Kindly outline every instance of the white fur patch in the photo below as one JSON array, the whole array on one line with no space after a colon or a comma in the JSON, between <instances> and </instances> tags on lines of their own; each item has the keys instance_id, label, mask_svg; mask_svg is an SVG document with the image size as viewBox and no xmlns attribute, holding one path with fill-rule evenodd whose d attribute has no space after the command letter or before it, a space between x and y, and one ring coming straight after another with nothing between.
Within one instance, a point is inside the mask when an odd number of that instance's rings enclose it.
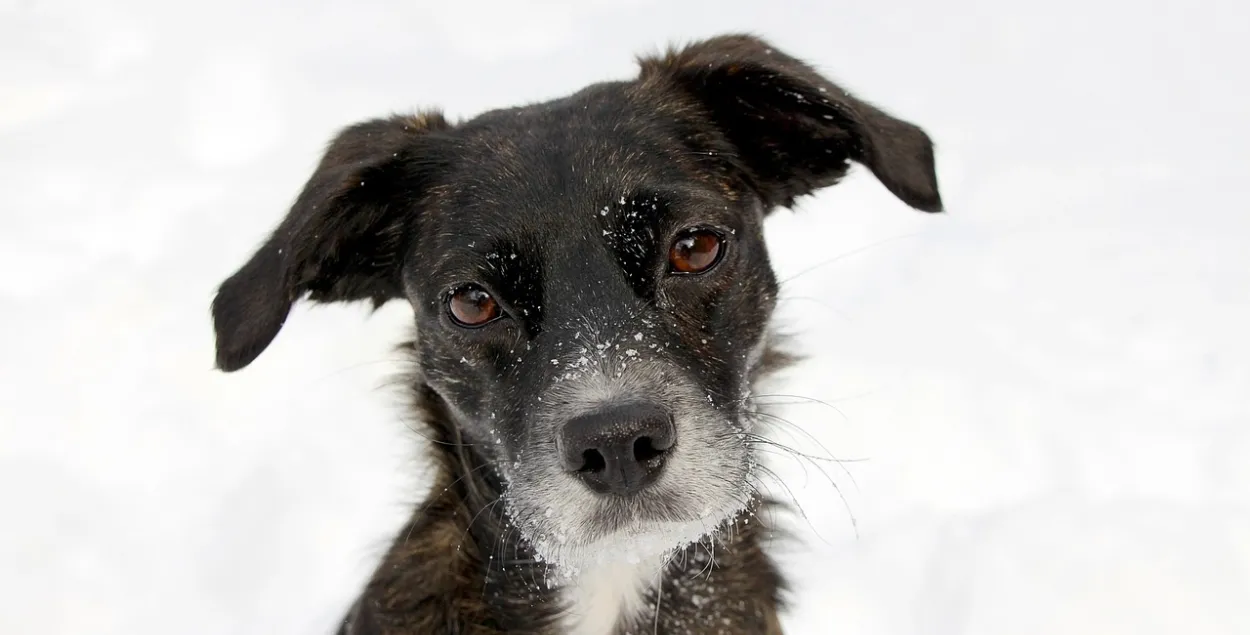
<instances>
[{"instance_id":1,"label":"white fur patch","mask_svg":"<svg viewBox=\"0 0 1250 635\"><path fill-rule=\"evenodd\" d=\"M634 617L643 610L645 594L655 585L662 561L647 559L633 563L622 561L597 565L592 569L581 572L571 579L561 591L567 606L565 622L569 635L614 635L618 624L624 616Z\"/></svg>"}]
</instances>

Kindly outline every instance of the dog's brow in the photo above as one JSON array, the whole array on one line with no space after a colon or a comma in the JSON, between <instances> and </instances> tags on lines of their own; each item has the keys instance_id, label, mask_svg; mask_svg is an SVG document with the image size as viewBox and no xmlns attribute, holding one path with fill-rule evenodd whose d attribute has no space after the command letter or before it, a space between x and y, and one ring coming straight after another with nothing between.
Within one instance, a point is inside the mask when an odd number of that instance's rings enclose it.
<instances>
[{"instance_id":1,"label":"dog's brow","mask_svg":"<svg viewBox=\"0 0 1250 635\"><path fill-rule=\"evenodd\" d=\"M543 282L543 267L534 250L525 248L529 241L508 237L498 237L488 241L484 250L479 251L477 268L501 297L499 297L517 313L516 318L526 325L528 329L536 333L541 328L544 312L542 304Z\"/></svg>"},{"instance_id":2,"label":"dog's brow","mask_svg":"<svg viewBox=\"0 0 1250 635\"><path fill-rule=\"evenodd\" d=\"M720 196L706 191L700 188L672 186L637 190L618 199L612 209L611 219L617 225L624 227L646 222L654 231L662 235L689 225L706 224L721 224L732 225L739 212L736 203L731 203Z\"/></svg>"},{"instance_id":3,"label":"dog's brow","mask_svg":"<svg viewBox=\"0 0 1250 635\"><path fill-rule=\"evenodd\" d=\"M540 329L543 316L542 300L544 271L536 249L528 246L533 242L511 237L486 237L467 235L447 235L444 244L438 247L436 261L425 279L435 281L437 285L448 288L463 284L473 283L486 285L503 302L518 313L517 317L534 330Z\"/></svg>"}]
</instances>

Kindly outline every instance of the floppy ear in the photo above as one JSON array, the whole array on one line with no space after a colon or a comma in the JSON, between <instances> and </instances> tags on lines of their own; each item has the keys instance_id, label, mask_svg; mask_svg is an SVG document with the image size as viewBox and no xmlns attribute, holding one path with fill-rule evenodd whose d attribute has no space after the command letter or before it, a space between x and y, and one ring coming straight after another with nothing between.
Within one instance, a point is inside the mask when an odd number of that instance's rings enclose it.
<instances>
[{"instance_id":1,"label":"floppy ear","mask_svg":"<svg viewBox=\"0 0 1250 635\"><path fill-rule=\"evenodd\" d=\"M285 218L252 258L222 284L212 305L217 342L216 364L222 371L235 371L251 363L269 344L281 328L293 303L305 295L318 303L370 299L376 307L403 294L400 273L402 243L415 206L420 202L426 181L436 163L422 147L431 132L451 127L439 113L430 113L366 121L343 130L330 144L322 159Z\"/></svg>"},{"instance_id":2,"label":"floppy ear","mask_svg":"<svg viewBox=\"0 0 1250 635\"><path fill-rule=\"evenodd\" d=\"M891 116L852 95L818 74L814 69L749 35L731 35L713 38L657 58L640 58L640 82L673 86L693 98L732 147L738 169L771 207L791 205L795 198L837 182L848 170L847 160L864 164L892 193L912 207L929 212L942 211L936 178L931 140L920 128ZM713 148L701 149L718 155Z\"/></svg>"}]
</instances>

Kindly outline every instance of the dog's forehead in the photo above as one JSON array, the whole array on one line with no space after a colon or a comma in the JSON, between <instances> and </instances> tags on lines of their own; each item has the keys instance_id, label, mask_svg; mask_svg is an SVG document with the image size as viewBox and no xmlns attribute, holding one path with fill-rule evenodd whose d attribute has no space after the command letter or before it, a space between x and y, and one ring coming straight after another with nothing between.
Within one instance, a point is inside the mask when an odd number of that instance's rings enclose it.
<instances>
[{"instance_id":1,"label":"dog's forehead","mask_svg":"<svg viewBox=\"0 0 1250 635\"><path fill-rule=\"evenodd\" d=\"M443 207L455 210L458 215L470 212L475 225L503 224L508 227L537 222L569 223L584 218L587 206L601 205L658 184L679 184L692 180L690 167L683 158L682 141L668 129L669 121L632 95L625 84L599 84L566 98L515 108L488 112L461 125L455 132L453 166L441 190Z\"/></svg>"}]
</instances>

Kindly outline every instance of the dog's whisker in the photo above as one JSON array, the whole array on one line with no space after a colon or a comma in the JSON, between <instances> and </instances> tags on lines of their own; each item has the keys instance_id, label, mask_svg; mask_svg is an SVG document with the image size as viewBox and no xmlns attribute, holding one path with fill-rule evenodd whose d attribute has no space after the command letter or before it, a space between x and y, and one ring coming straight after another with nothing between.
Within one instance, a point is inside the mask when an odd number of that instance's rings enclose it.
<instances>
[{"instance_id":1,"label":"dog's whisker","mask_svg":"<svg viewBox=\"0 0 1250 635\"><path fill-rule=\"evenodd\" d=\"M676 553L668 555L661 565L657 574L656 587L656 596L654 617L653 620L653 635L658 635L659 631L659 620L663 595L663 574L674 557Z\"/></svg>"},{"instance_id":2,"label":"dog's whisker","mask_svg":"<svg viewBox=\"0 0 1250 635\"><path fill-rule=\"evenodd\" d=\"M821 299L808 296L778 295L778 305L790 302L810 302L818 305L822 308L834 314L839 318L848 323L852 323L855 321L844 311L836 307Z\"/></svg>"},{"instance_id":3,"label":"dog's whisker","mask_svg":"<svg viewBox=\"0 0 1250 635\"><path fill-rule=\"evenodd\" d=\"M793 492L777 474L769 468L762 466L760 467L762 474L767 476L780 487L782 488L793 504L794 508L812 531L816 535L825 543L829 544L822 534L818 531L798 499Z\"/></svg>"},{"instance_id":4,"label":"dog's whisker","mask_svg":"<svg viewBox=\"0 0 1250 635\"><path fill-rule=\"evenodd\" d=\"M502 501L503 495L501 494L485 505L477 512L467 524L462 534L459 542L457 546L458 550L462 546L469 535L475 523L482 514L494 509L498 503Z\"/></svg>"},{"instance_id":5,"label":"dog's whisker","mask_svg":"<svg viewBox=\"0 0 1250 635\"><path fill-rule=\"evenodd\" d=\"M340 377L345 374L380 365L384 365L389 368L391 368L409 361L404 357L391 358L368 360L357 362L309 379L302 388L311 388L316 386L322 382Z\"/></svg>"},{"instance_id":6,"label":"dog's whisker","mask_svg":"<svg viewBox=\"0 0 1250 635\"><path fill-rule=\"evenodd\" d=\"M498 538L492 545L488 558L486 575L484 578L482 594L484 598L487 585L489 584L492 567L497 563L498 569L498 573L502 578L506 579L507 571L507 553L510 537L513 535L514 529L510 524L505 524L503 531L499 532Z\"/></svg>"},{"instance_id":7,"label":"dog's whisker","mask_svg":"<svg viewBox=\"0 0 1250 635\"><path fill-rule=\"evenodd\" d=\"M783 286L798 278L851 257L899 240L921 236L929 232L919 231L905 234L891 236L843 253L829 259L817 263L806 268L779 281L778 285Z\"/></svg>"},{"instance_id":8,"label":"dog's whisker","mask_svg":"<svg viewBox=\"0 0 1250 635\"><path fill-rule=\"evenodd\" d=\"M846 463L861 462L869 459L844 460L840 460L833 456L832 452L818 439L796 424L779 416L768 413L757 412L756 415L768 417L773 421L788 424L792 429L797 430L802 433L811 441L820 447L829 457L828 461L837 464L844 474L846 474L851 480L856 489L859 487L853 475L845 465ZM793 449L771 440L768 440L773 442L777 447L793 451ZM811 457L813 461L817 457ZM799 456L798 452L794 455Z\"/></svg>"},{"instance_id":9,"label":"dog's whisker","mask_svg":"<svg viewBox=\"0 0 1250 635\"><path fill-rule=\"evenodd\" d=\"M806 459L823 475L829 484L835 491L848 515L855 536L858 540L859 535L858 528L858 522L841 487L832 476L825 471L822 466L816 463L809 458L803 456L798 453L790 454L797 460ZM841 466L854 485L858 490L858 486L855 481L854 476L843 466Z\"/></svg>"},{"instance_id":10,"label":"dog's whisker","mask_svg":"<svg viewBox=\"0 0 1250 635\"><path fill-rule=\"evenodd\" d=\"M839 496L843 496L839 486L817 461L823 461L837 464L839 468L851 481L858 492L859 487L855 478L845 464L864 461L868 459L842 459L819 457L808 455L773 440L760 437L753 440L748 440L749 443L767 446L781 450L796 460L803 469L805 477L807 476L806 466L802 462L807 461L817 468L830 484L838 492ZM845 505L845 498L842 499Z\"/></svg>"},{"instance_id":11,"label":"dog's whisker","mask_svg":"<svg viewBox=\"0 0 1250 635\"><path fill-rule=\"evenodd\" d=\"M818 446L824 451L827 456L833 458L833 454L823 443L820 439L813 435L803 426L797 424L789 419L768 410L757 409L749 412L747 416L762 418L767 419L770 424L780 424L778 427L788 433L792 432L796 432L802 435L808 441ZM845 420L846 414L835 408L835 409Z\"/></svg>"},{"instance_id":12,"label":"dog's whisker","mask_svg":"<svg viewBox=\"0 0 1250 635\"><path fill-rule=\"evenodd\" d=\"M761 438L756 440L748 440L748 443L756 446L761 445L777 449L782 451L799 462L803 468L806 477L806 468L801 461L807 461L819 470L831 484L837 487L832 478L817 461L827 462L837 464L842 471L851 481L858 492L859 487L855 478L845 464L865 461L868 459L839 459L831 457L818 457L803 453L770 439ZM777 454L772 451L768 454Z\"/></svg>"},{"instance_id":13,"label":"dog's whisker","mask_svg":"<svg viewBox=\"0 0 1250 635\"><path fill-rule=\"evenodd\" d=\"M483 464L464 472L464 474L450 483L437 493L432 494L430 498L414 516L414 518L410 523L406 534L402 544L406 544L413 530L417 523L417 519L421 518L426 512L456 485L487 465Z\"/></svg>"},{"instance_id":14,"label":"dog's whisker","mask_svg":"<svg viewBox=\"0 0 1250 635\"><path fill-rule=\"evenodd\" d=\"M404 422L405 429L419 436L426 441L433 444L438 445L454 447L467 446L473 446L474 444L461 441L455 442L445 441L433 438L414 426L416 422L408 422Z\"/></svg>"},{"instance_id":15,"label":"dog's whisker","mask_svg":"<svg viewBox=\"0 0 1250 635\"><path fill-rule=\"evenodd\" d=\"M808 403L816 404L824 406L836 412L845 422L849 422L849 419L843 410L834 405L834 401L824 400L801 395L783 394L765 394L761 395L749 395L743 399L765 406L777 404L761 403L755 400L762 398L776 397L799 400ZM855 397L849 397L845 399L850 399Z\"/></svg>"},{"instance_id":16,"label":"dog's whisker","mask_svg":"<svg viewBox=\"0 0 1250 635\"><path fill-rule=\"evenodd\" d=\"M830 545L829 540L826 540L824 535L818 530L799 500L785 483L772 469L761 472L761 476L768 476L770 480L776 482L789 498L793 508L806 523L813 534L825 544ZM776 516L770 516L769 523L772 526L776 520ZM763 479L759 479L761 488L765 486Z\"/></svg>"},{"instance_id":17,"label":"dog's whisker","mask_svg":"<svg viewBox=\"0 0 1250 635\"><path fill-rule=\"evenodd\" d=\"M865 462L870 459L864 458L846 459L829 456L820 456L804 453L777 441L754 433L737 433L716 438L720 439L738 439L749 445L758 445L767 446L782 450L788 454L806 459L831 463L854 463Z\"/></svg>"},{"instance_id":18,"label":"dog's whisker","mask_svg":"<svg viewBox=\"0 0 1250 635\"><path fill-rule=\"evenodd\" d=\"M807 396L777 393L754 393L735 401L739 403L749 401L765 406L814 404L825 405L841 403L858 399L874 394L876 390L867 390L831 399L822 400ZM761 399L769 399L778 398L792 399L795 401L776 401L762 402Z\"/></svg>"},{"instance_id":19,"label":"dog's whisker","mask_svg":"<svg viewBox=\"0 0 1250 635\"><path fill-rule=\"evenodd\" d=\"M858 537L857 522L843 491L835 479L818 464L811 463L825 478L831 487L835 490L850 518L852 526L856 531ZM803 467L805 478L807 477L807 471L802 461L805 457L801 457L796 454L791 454L791 457L798 461L800 466Z\"/></svg>"}]
</instances>

